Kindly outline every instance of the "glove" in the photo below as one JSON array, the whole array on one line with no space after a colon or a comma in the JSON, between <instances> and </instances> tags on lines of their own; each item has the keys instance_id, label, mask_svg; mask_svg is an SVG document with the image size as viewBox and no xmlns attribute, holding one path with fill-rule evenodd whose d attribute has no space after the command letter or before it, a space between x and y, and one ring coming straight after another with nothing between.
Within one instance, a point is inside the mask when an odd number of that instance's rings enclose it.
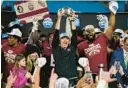
<instances>
[{"instance_id":1,"label":"glove","mask_svg":"<svg viewBox=\"0 0 128 88\"><path fill-rule=\"evenodd\" d=\"M110 1L112 2L109 2L109 10L115 14L116 14L116 13L118 9L118 3L114 1Z\"/></svg>"},{"instance_id":2,"label":"glove","mask_svg":"<svg viewBox=\"0 0 128 88\"><path fill-rule=\"evenodd\" d=\"M108 17L105 15L99 14L101 15L97 15L97 20L98 18L99 23L98 23L101 29L102 28L107 29L108 27Z\"/></svg>"},{"instance_id":3,"label":"glove","mask_svg":"<svg viewBox=\"0 0 128 88\"><path fill-rule=\"evenodd\" d=\"M38 58L37 61L37 66L42 67L46 64L46 58L42 57L40 58Z\"/></svg>"},{"instance_id":4,"label":"glove","mask_svg":"<svg viewBox=\"0 0 128 88\"><path fill-rule=\"evenodd\" d=\"M36 31L37 29L38 31L38 20L34 19L33 22L32 32Z\"/></svg>"},{"instance_id":5,"label":"glove","mask_svg":"<svg viewBox=\"0 0 128 88\"><path fill-rule=\"evenodd\" d=\"M9 27L11 27L15 25L14 21L13 21L9 23L8 26Z\"/></svg>"},{"instance_id":6,"label":"glove","mask_svg":"<svg viewBox=\"0 0 128 88\"><path fill-rule=\"evenodd\" d=\"M80 57L78 63L83 67L87 67L85 66L89 65L89 63L88 58L82 57L81 58Z\"/></svg>"}]
</instances>

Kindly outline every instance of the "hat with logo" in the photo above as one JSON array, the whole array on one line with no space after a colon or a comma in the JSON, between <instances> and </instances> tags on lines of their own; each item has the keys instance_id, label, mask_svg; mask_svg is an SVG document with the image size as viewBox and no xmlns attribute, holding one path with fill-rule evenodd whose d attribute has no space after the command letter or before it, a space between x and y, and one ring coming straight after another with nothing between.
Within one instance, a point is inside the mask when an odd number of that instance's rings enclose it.
<instances>
[{"instance_id":1,"label":"hat with logo","mask_svg":"<svg viewBox=\"0 0 128 88\"><path fill-rule=\"evenodd\" d=\"M118 9L118 3L114 1L110 1L112 2L109 2L109 7L110 11L112 11L115 15Z\"/></svg>"},{"instance_id":2,"label":"hat with logo","mask_svg":"<svg viewBox=\"0 0 128 88\"><path fill-rule=\"evenodd\" d=\"M98 28L93 29L95 30L95 33L98 33L103 32Z\"/></svg>"},{"instance_id":3,"label":"hat with logo","mask_svg":"<svg viewBox=\"0 0 128 88\"><path fill-rule=\"evenodd\" d=\"M124 34L124 31L121 29L117 29L113 32L116 33Z\"/></svg>"},{"instance_id":4,"label":"hat with logo","mask_svg":"<svg viewBox=\"0 0 128 88\"><path fill-rule=\"evenodd\" d=\"M18 37L22 37L22 33L19 28L13 28L11 32L6 34L10 35L14 35Z\"/></svg>"}]
</instances>

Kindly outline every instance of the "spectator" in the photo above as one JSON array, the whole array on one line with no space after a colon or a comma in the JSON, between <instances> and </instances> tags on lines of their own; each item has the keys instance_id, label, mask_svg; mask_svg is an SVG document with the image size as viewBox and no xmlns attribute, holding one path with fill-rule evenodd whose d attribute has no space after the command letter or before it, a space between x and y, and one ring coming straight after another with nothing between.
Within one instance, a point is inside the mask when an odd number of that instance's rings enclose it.
<instances>
[{"instance_id":1,"label":"spectator","mask_svg":"<svg viewBox=\"0 0 128 88\"><path fill-rule=\"evenodd\" d=\"M76 86L76 88L96 88L96 84L93 83L93 80L90 80L90 78L86 76L83 76L78 82Z\"/></svg>"},{"instance_id":2,"label":"spectator","mask_svg":"<svg viewBox=\"0 0 128 88\"><path fill-rule=\"evenodd\" d=\"M76 28L73 19L75 14L73 14L71 18L70 18L72 26L72 38L70 38L70 36L66 33L61 33L59 37L59 34L60 26L62 14L62 12L58 13L58 15L57 22L55 28L56 29L53 40L52 46L54 59L55 61L55 72L57 73L58 77L64 77L68 79L73 78L71 77L75 77L77 76L77 72L76 61L75 62L76 56L76 46L77 42L76 35Z\"/></svg>"},{"instance_id":3,"label":"spectator","mask_svg":"<svg viewBox=\"0 0 128 88\"><path fill-rule=\"evenodd\" d=\"M39 84L40 78L39 80L40 74L40 66L43 66L43 64L39 66L38 67L39 63L35 68L35 69L34 73L32 77L33 77L33 82L35 83L31 85L31 88L39 88ZM13 76L12 72L10 70L10 74L8 78L7 79L7 83L6 88L11 88L17 77L18 76Z\"/></svg>"},{"instance_id":4,"label":"spectator","mask_svg":"<svg viewBox=\"0 0 128 88\"><path fill-rule=\"evenodd\" d=\"M11 88L11 87L16 79L17 76L13 76L11 71L10 70L10 74L8 78L7 77L7 81L6 88Z\"/></svg>"},{"instance_id":5,"label":"spectator","mask_svg":"<svg viewBox=\"0 0 128 88\"><path fill-rule=\"evenodd\" d=\"M26 61L27 61L26 65L27 63L27 68L31 73L32 75L34 71L34 67L36 64L37 57L38 59L40 56L40 52L38 47L32 44L27 44L26 48L26 52L25 50L24 54L27 59Z\"/></svg>"},{"instance_id":6,"label":"spectator","mask_svg":"<svg viewBox=\"0 0 128 88\"><path fill-rule=\"evenodd\" d=\"M118 59L120 61L120 65L121 65L125 74L128 75L128 55L127 57L128 53L128 37L125 37L124 39L124 43L122 48L114 50L113 54L112 52L111 65L113 65L114 64L116 59ZM117 77L120 82L122 85L123 86L122 80L121 79L121 75L117 73Z\"/></svg>"},{"instance_id":7,"label":"spectator","mask_svg":"<svg viewBox=\"0 0 128 88\"><path fill-rule=\"evenodd\" d=\"M34 45L30 44L27 44L25 53L23 54L26 56L27 60L27 67L28 71L32 74L34 74L35 67L37 64L37 60L40 56L40 51L38 47ZM45 67L41 67L43 68L40 68L40 74L41 74L39 78L40 81L39 84L40 87L45 87L49 84L45 84L48 79L46 80L47 79L43 76L45 75L49 75L47 74L43 74L46 73L42 71L46 71L42 69Z\"/></svg>"},{"instance_id":8,"label":"spectator","mask_svg":"<svg viewBox=\"0 0 128 88\"><path fill-rule=\"evenodd\" d=\"M24 55L20 54L15 57L16 61L15 60L15 65L12 71L13 76L16 76L16 78L13 84L13 87L16 88L24 87L26 84L28 79L31 78L31 75L28 71L27 73L26 66L26 59Z\"/></svg>"},{"instance_id":9,"label":"spectator","mask_svg":"<svg viewBox=\"0 0 128 88\"><path fill-rule=\"evenodd\" d=\"M58 77L59 76L55 73L54 72L54 67L51 72L50 80L49 84L49 88L55 88L55 84Z\"/></svg>"},{"instance_id":10,"label":"spectator","mask_svg":"<svg viewBox=\"0 0 128 88\"><path fill-rule=\"evenodd\" d=\"M40 41L43 42L47 40L47 36L45 34L41 34L39 38Z\"/></svg>"},{"instance_id":11,"label":"spectator","mask_svg":"<svg viewBox=\"0 0 128 88\"><path fill-rule=\"evenodd\" d=\"M113 65L110 70L109 73L110 71L111 77L116 77L116 74L119 73L120 73L121 77L124 87L128 86L128 75L125 74L121 65L119 70L116 69L116 66ZM110 84L114 83L119 83L117 82L113 82ZM111 88L113 88L112 86ZM117 80L116 79L116 81L117 81ZM117 85L118 84L116 84L116 85Z\"/></svg>"},{"instance_id":12,"label":"spectator","mask_svg":"<svg viewBox=\"0 0 128 88\"><path fill-rule=\"evenodd\" d=\"M107 58L108 62L107 60L108 64L108 67L110 67L110 65L111 59L110 59L112 55L112 52L116 49L118 49L122 47L121 40L122 42L121 38L122 40L122 36L124 33L122 29L117 29L113 32L111 40L109 42L107 50L108 48L108 54Z\"/></svg>"},{"instance_id":13,"label":"spectator","mask_svg":"<svg viewBox=\"0 0 128 88\"><path fill-rule=\"evenodd\" d=\"M122 29L117 29L113 32L112 39L110 41L109 47L112 51L118 48L121 48L120 41L120 39L124 33Z\"/></svg>"},{"instance_id":14,"label":"spectator","mask_svg":"<svg viewBox=\"0 0 128 88\"><path fill-rule=\"evenodd\" d=\"M52 50L52 42L54 34L52 33L50 33L48 37L48 40L46 40L43 42L42 43L42 56L45 57L46 57L47 62L45 66L42 68L41 69L41 75L42 73L41 78L45 79L41 81L43 81L43 83L41 83L42 87L45 86L43 87L48 86L48 83L49 79L52 66L51 67L51 62L52 60L50 59L54 59L51 57L53 57Z\"/></svg>"},{"instance_id":15,"label":"spectator","mask_svg":"<svg viewBox=\"0 0 128 88\"><path fill-rule=\"evenodd\" d=\"M80 58L82 56L88 57L87 58L89 59L90 67L93 73L98 73L98 64L103 63L105 66L105 70L107 70L107 51L108 39L110 39L112 34L114 30L115 22L115 16L111 11L109 26L104 35L104 33L100 34L96 39L94 28L94 26L92 25L87 25L84 30L83 33L84 37L86 40L82 42L77 46Z\"/></svg>"}]
</instances>

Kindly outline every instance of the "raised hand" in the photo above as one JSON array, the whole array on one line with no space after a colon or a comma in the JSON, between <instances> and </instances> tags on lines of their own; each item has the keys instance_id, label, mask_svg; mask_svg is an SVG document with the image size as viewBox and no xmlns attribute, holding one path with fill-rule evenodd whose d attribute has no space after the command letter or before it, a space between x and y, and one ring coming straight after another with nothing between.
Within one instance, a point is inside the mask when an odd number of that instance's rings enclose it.
<instances>
[{"instance_id":1,"label":"raised hand","mask_svg":"<svg viewBox=\"0 0 128 88\"><path fill-rule=\"evenodd\" d=\"M55 87L55 83L58 77L59 76L55 73L54 72L54 67L51 72L50 80L49 87L50 88L54 88Z\"/></svg>"},{"instance_id":2,"label":"raised hand","mask_svg":"<svg viewBox=\"0 0 128 88\"><path fill-rule=\"evenodd\" d=\"M57 14L59 18L63 17L61 16L64 15L64 11L61 9L60 9Z\"/></svg>"},{"instance_id":3,"label":"raised hand","mask_svg":"<svg viewBox=\"0 0 128 88\"><path fill-rule=\"evenodd\" d=\"M30 72L27 72L25 76L27 77L25 78L31 78L32 76Z\"/></svg>"},{"instance_id":4,"label":"raised hand","mask_svg":"<svg viewBox=\"0 0 128 88\"><path fill-rule=\"evenodd\" d=\"M101 74L101 79L104 80L109 83L110 82L116 81L118 79L114 78L111 78L111 76L110 72L103 71Z\"/></svg>"},{"instance_id":5,"label":"raised hand","mask_svg":"<svg viewBox=\"0 0 128 88\"><path fill-rule=\"evenodd\" d=\"M54 72L55 69L53 68L51 72L50 80L52 80L56 81L56 80L58 77L59 76L55 73Z\"/></svg>"},{"instance_id":6,"label":"raised hand","mask_svg":"<svg viewBox=\"0 0 128 88\"><path fill-rule=\"evenodd\" d=\"M70 15L69 20L74 21L76 17L77 19L78 15L76 15L74 11L71 11Z\"/></svg>"},{"instance_id":7,"label":"raised hand","mask_svg":"<svg viewBox=\"0 0 128 88\"><path fill-rule=\"evenodd\" d=\"M18 76L13 76L11 71L10 70L10 74L8 78L7 79L7 83L6 88L11 88L12 84L13 84L17 77Z\"/></svg>"}]
</instances>

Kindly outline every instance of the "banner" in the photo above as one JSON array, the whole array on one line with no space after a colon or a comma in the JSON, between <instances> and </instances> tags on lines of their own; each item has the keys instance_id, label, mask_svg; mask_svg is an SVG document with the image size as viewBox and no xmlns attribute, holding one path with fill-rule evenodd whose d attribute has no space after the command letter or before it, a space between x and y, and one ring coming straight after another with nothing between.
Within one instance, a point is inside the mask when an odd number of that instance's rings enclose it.
<instances>
[{"instance_id":1,"label":"banner","mask_svg":"<svg viewBox=\"0 0 128 88\"><path fill-rule=\"evenodd\" d=\"M49 17L49 12L47 6L46 1L40 0L38 1L20 1L15 3L14 6L15 11L18 18L21 24L32 22L33 22L33 18L34 19L40 20L43 19L47 17Z\"/></svg>"}]
</instances>

